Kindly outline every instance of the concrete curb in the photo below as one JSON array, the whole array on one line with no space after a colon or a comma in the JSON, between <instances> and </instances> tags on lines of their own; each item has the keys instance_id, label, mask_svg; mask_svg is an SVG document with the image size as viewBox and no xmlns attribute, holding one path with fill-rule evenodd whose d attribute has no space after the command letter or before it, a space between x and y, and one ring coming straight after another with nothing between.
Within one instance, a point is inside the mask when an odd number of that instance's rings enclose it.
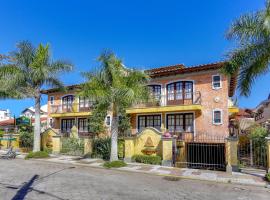
<instances>
[{"instance_id":1,"label":"concrete curb","mask_svg":"<svg viewBox=\"0 0 270 200\"><path fill-rule=\"evenodd\" d=\"M113 168L107 169L109 168L104 168L101 163L97 163L94 165L81 163L77 163L77 161L72 162L68 161L69 162L63 161L58 161L52 160L45 158L47 159L30 159L33 161L38 160L36 161L49 162L59 164L69 164L77 166L87 167L101 169L111 170L125 172L139 173L148 174L166 177L176 177L182 179L191 180L195 180L207 182L211 182L227 184L243 185L250 186L262 187L269 188L270 190L270 184L264 183L254 183L242 182L234 178L221 178L213 180L204 178L197 177L185 176L166 174L159 173L152 171L139 171L135 169L135 170L124 168L126 167L120 168ZM128 163L126 164L137 166L141 166L140 164ZM144 166L148 166L150 165L146 165ZM169 167L167 168L171 168L173 167Z\"/></svg>"}]
</instances>

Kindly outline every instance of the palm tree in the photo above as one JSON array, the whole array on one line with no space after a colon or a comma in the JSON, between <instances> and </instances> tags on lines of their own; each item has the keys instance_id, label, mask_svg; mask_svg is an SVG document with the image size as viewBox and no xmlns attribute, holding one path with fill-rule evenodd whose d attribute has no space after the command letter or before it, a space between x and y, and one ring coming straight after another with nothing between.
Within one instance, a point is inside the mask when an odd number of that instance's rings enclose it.
<instances>
[{"instance_id":1,"label":"palm tree","mask_svg":"<svg viewBox=\"0 0 270 200\"><path fill-rule=\"evenodd\" d=\"M34 144L33 151L40 151L40 113L41 91L44 86L52 86L56 87L63 88L63 84L58 77L59 73L66 72L72 70L72 65L68 62L59 60L53 61L50 54L50 50L49 45L44 45L40 44L36 49L29 41L22 41L17 44L17 49L8 56L6 61L0 66L0 83L2 83L0 91L0 98L14 98L16 99L33 98L35 102L35 114L34 137Z\"/></svg>"},{"instance_id":2,"label":"palm tree","mask_svg":"<svg viewBox=\"0 0 270 200\"><path fill-rule=\"evenodd\" d=\"M253 13L245 14L235 21L233 23L227 33L227 38L231 40L236 40L238 45L236 49L229 54L229 60L224 71L227 75L238 74L240 78L238 78L240 94L244 96L249 96L252 85L258 76L268 72L269 68L270 56L270 0L267 0L266 5L264 9Z\"/></svg>"},{"instance_id":3,"label":"palm tree","mask_svg":"<svg viewBox=\"0 0 270 200\"><path fill-rule=\"evenodd\" d=\"M108 111L112 113L111 141L111 150L110 161L118 160L117 144L118 136L118 128L119 124L118 119L122 109L130 106L134 103L147 99L148 95L148 91L146 85L148 78L143 72L126 68L122 63L122 61L116 57L113 53L107 51L102 53L98 60L101 63L100 70L94 73L85 73L84 76L88 77L88 82L84 83L83 89L80 95L94 99L97 104L96 109L101 109L107 112Z\"/></svg>"}]
</instances>

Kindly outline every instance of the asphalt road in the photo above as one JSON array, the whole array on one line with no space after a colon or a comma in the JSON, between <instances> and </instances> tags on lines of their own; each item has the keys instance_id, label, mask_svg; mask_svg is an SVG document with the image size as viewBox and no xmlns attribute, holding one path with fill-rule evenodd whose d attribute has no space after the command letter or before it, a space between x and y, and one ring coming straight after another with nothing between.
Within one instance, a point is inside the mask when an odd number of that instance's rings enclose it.
<instances>
[{"instance_id":1,"label":"asphalt road","mask_svg":"<svg viewBox=\"0 0 270 200\"><path fill-rule=\"evenodd\" d=\"M254 200L270 200L270 190L265 188L228 184L221 184L210 182L206 182L182 179L178 180L167 179L161 176L138 173L126 172L120 172L115 170L99 169L87 167L78 167L78 166L49 163L41 161L25 160L18 159L14 160L0 160L0 200L16 200L21 199L50 200L77 199L79 200L106 199L186 199L195 200L199 199L216 200Z\"/></svg>"}]
</instances>

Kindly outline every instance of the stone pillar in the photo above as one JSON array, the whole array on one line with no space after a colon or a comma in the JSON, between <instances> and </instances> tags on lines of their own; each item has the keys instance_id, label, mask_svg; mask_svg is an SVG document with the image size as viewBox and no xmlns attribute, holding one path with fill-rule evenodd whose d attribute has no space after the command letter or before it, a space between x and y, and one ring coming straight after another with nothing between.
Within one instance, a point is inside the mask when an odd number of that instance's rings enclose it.
<instances>
[{"instance_id":1,"label":"stone pillar","mask_svg":"<svg viewBox=\"0 0 270 200\"><path fill-rule=\"evenodd\" d=\"M124 151L125 156L124 161L127 162L131 162L132 160L132 156L133 156L135 152L134 145L134 138L128 137L130 138L126 138L124 139L125 141L125 153Z\"/></svg>"},{"instance_id":2,"label":"stone pillar","mask_svg":"<svg viewBox=\"0 0 270 200\"><path fill-rule=\"evenodd\" d=\"M226 171L230 173L234 171L234 172L238 171L238 159L237 155L238 147L238 138L234 137L230 137L226 138Z\"/></svg>"},{"instance_id":3,"label":"stone pillar","mask_svg":"<svg viewBox=\"0 0 270 200\"><path fill-rule=\"evenodd\" d=\"M162 138L162 165L165 166L172 166L173 152L172 150L173 146L173 138Z\"/></svg>"},{"instance_id":4,"label":"stone pillar","mask_svg":"<svg viewBox=\"0 0 270 200\"><path fill-rule=\"evenodd\" d=\"M62 146L61 140L61 136L57 135L58 136L53 136L52 138L52 142L53 146L52 151L54 153L60 153Z\"/></svg>"},{"instance_id":5,"label":"stone pillar","mask_svg":"<svg viewBox=\"0 0 270 200\"><path fill-rule=\"evenodd\" d=\"M266 138L267 142L267 170L269 174L270 172L270 136Z\"/></svg>"},{"instance_id":6,"label":"stone pillar","mask_svg":"<svg viewBox=\"0 0 270 200\"><path fill-rule=\"evenodd\" d=\"M176 145L179 152L177 158L176 158L179 163L179 164L176 165L176 167L186 168L184 167L188 166L186 164L186 154L185 147L186 149L185 145L186 145L184 141L177 141L177 145Z\"/></svg>"},{"instance_id":7,"label":"stone pillar","mask_svg":"<svg viewBox=\"0 0 270 200\"><path fill-rule=\"evenodd\" d=\"M89 154L87 153L91 154L93 150L93 139L91 138L85 138L84 141L84 154Z\"/></svg>"}]
</instances>

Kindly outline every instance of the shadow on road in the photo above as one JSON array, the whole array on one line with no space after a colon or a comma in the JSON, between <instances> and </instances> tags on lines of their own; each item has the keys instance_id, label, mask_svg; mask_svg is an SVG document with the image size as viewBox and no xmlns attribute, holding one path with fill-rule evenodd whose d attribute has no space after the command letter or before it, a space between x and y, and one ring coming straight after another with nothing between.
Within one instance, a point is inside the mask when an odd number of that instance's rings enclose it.
<instances>
[{"instance_id":1,"label":"shadow on road","mask_svg":"<svg viewBox=\"0 0 270 200\"><path fill-rule=\"evenodd\" d=\"M37 175L35 175L27 182L18 190L16 194L12 199L13 200L23 200L29 191L33 190L32 189L31 187L35 180L40 176Z\"/></svg>"}]
</instances>

